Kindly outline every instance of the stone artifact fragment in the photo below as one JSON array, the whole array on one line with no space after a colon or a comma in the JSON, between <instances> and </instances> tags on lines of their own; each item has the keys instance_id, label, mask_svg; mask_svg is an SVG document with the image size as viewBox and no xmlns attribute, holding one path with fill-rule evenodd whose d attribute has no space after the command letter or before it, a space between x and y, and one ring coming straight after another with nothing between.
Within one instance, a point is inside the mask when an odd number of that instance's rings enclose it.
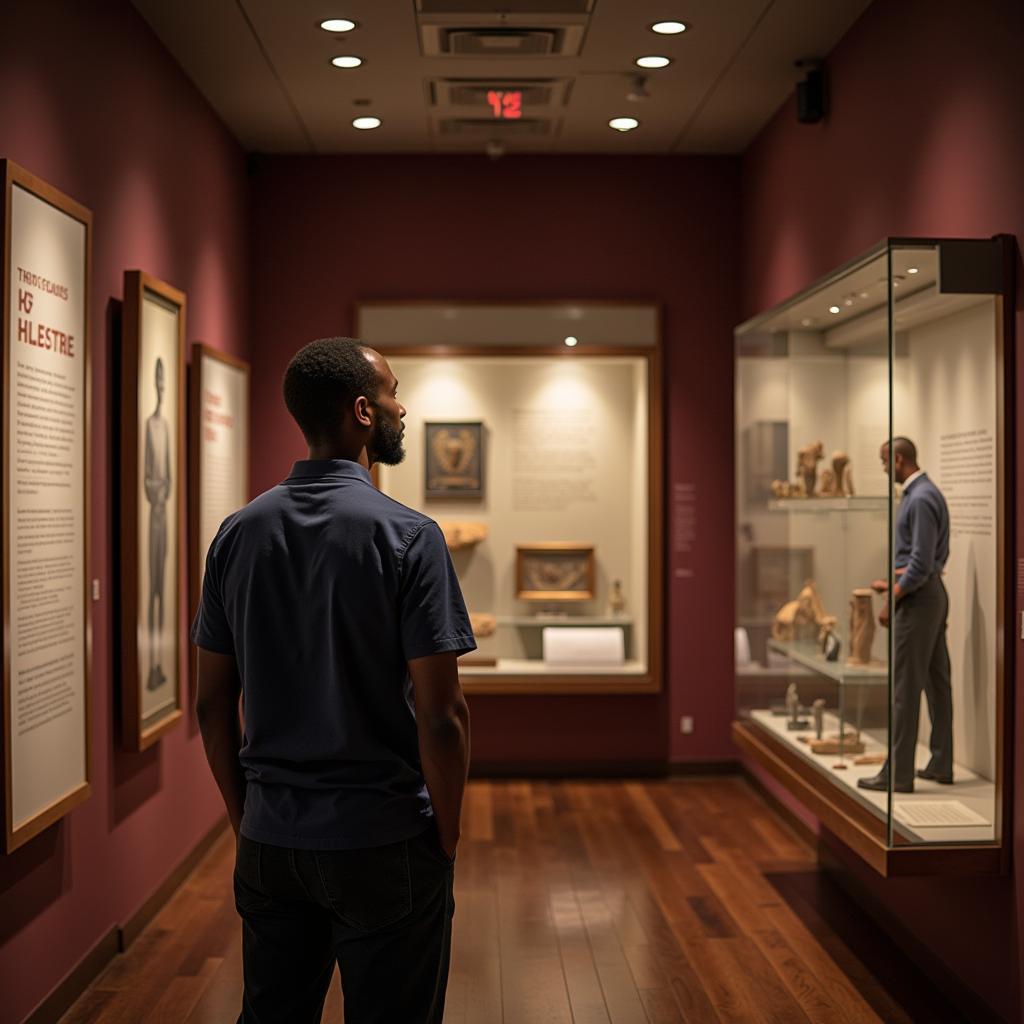
<instances>
[{"instance_id":1,"label":"stone artifact fragment","mask_svg":"<svg viewBox=\"0 0 1024 1024\"><path fill-rule=\"evenodd\" d=\"M872 646L875 628L872 597L873 593L870 588L857 588L852 591L850 603L851 610L850 625L850 649L847 664L855 666L862 666L870 664Z\"/></svg>"},{"instance_id":2,"label":"stone artifact fragment","mask_svg":"<svg viewBox=\"0 0 1024 1024\"><path fill-rule=\"evenodd\" d=\"M847 733L833 734L821 739L812 739L809 745L812 752L821 755L863 754L865 747L864 742L860 739L858 731ZM837 765L834 767L845 767L845 765Z\"/></svg>"},{"instance_id":3,"label":"stone artifact fragment","mask_svg":"<svg viewBox=\"0 0 1024 1024\"><path fill-rule=\"evenodd\" d=\"M807 580L796 599L786 603L776 614L772 628L772 639L783 642L793 642L803 640L822 642L825 634L835 626L837 619L826 613L813 581Z\"/></svg>"},{"instance_id":4,"label":"stone artifact fragment","mask_svg":"<svg viewBox=\"0 0 1024 1024\"><path fill-rule=\"evenodd\" d=\"M873 753L871 754L864 754L855 758L853 763L857 766L880 765L885 763L887 759L887 753Z\"/></svg>"},{"instance_id":5,"label":"stone artifact fragment","mask_svg":"<svg viewBox=\"0 0 1024 1024\"><path fill-rule=\"evenodd\" d=\"M469 615L471 628L475 637L479 639L490 636L496 631L497 623L496 617L492 613L472 612Z\"/></svg>"},{"instance_id":6,"label":"stone artifact fragment","mask_svg":"<svg viewBox=\"0 0 1024 1024\"><path fill-rule=\"evenodd\" d=\"M824 468L818 480L816 494L820 497L848 497L853 496L854 492L852 477L852 471L849 456L845 452L836 450L831 457L831 465Z\"/></svg>"},{"instance_id":7,"label":"stone artifact fragment","mask_svg":"<svg viewBox=\"0 0 1024 1024\"><path fill-rule=\"evenodd\" d=\"M824 458L824 446L820 440L799 449L796 470L799 484L802 485L802 495L808 497L815 495L815 488L818 462Z\"/></svg>"},{"instance_id":8,"label":"stone artifact fragment","mask_svg":"<svg viewBox=\"0 0 1024 1024\"><path fill-rule=\"evenodd\" d=\"M439 524L450 552L474 546L487 538L488 534L488 528L486 524L477 522L458 522L446 521Z\"/></svg>"},{"instance_id":9,"label":"stone artifact fragment","mask_svg":"<svg viewBox=\"0 0 1024 1024\"><path fill-rule=\"evenodd\" d=\"M824 631L824 635L821 642L821 646L822 654L827 662L835 662L838 660L841 648L841 643L833 628L829 628Z\"/></svg>"},{"instance_id":10,"label":"stone artifact fragment","mask_svg":"<svg viewBox=\"0 0 1024 1024\"><path fill-rule=\"evenodd\" d=\"M626 600L622 588L622 581L616 578L613 582L609 598L609 610L613 616L621 616L625 608Z\"/></svg>"},{"instance_id":11,"label":"stone artifact fragment","mask_svg":"<svg viewBox=\"0 0 1024 1024\"><path fill-rule=\"evenodd\" d=\"M787 723L787 730L794 731L809 728L810 724L809 722L800 718L800 702L796 684L791 682L787 688L785 700L786 706L789 713L790 719Z\"/></svg>"},{"instance_id":12,"label":"stone artifact fragment","mask_svg":"<svg viewBox=\"0 0 1024 1024\"><path fill-rule=\"evenodd\" d=\"M772 481L770 486L772 494L775 498L780 499L789 498L793 496L794 485L787 481L777 479Z\"/></svg>"},{"instance_id":13,"label":"stone artifact fragment","mask_svg":"<svg viewBox=\"0 0 1024 1024\"><path fill-rule=\"evenodd\" d=\"M826 702L824 698L817 698L812 705L812 711L816 738L821 741L823 732L824 713Z\"/></svg>"},{"instance_id":14,"label":"stone artifact fragment","mask_svg":"<svg viewBox=\"0 0 1024 1024\"><path fill-rule=\"evenodd\" d=\"M818 479L816 495L820 497L834 497L838 495L838 489L836 483L836 477L834 472L831 468L826 466L822 471Z\"/></svg>"}]
</instances>

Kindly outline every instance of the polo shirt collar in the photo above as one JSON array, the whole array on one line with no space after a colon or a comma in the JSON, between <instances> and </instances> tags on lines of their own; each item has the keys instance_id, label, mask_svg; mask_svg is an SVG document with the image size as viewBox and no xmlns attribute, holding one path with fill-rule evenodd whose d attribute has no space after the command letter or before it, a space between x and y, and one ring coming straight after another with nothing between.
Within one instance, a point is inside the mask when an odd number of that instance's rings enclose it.
<instances>
[{"instance_id":1,"label":"polo shirt collar","mask_svg":"<svg viewBox=\"0 0 1024 1024\"><path fill-rule=\"evenodd\" d=\"M304 479L328 477L344 477L362 480L369 483L373 483L369 471L359 464L349 460L342 459L310 460L295 461L288 479Z\"/></svg>"}]
</instances>

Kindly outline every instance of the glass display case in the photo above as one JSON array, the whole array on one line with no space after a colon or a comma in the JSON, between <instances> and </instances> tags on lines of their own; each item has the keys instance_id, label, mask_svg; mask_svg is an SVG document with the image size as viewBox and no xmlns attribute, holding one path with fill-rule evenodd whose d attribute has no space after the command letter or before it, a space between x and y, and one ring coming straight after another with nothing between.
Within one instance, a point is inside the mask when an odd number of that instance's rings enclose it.
<instances>
[{"instance_id":1,"label":"glass display case","mask_svg":"<svg viewBox=\"0 0 1024 1024\"><path fill-rule=\"evenodd\" d=\"M500 306L435 303L370 303L360 306L360 336L384 353L399 381L399 398L406 407L406 459L397 467L380 467L378 484L388 495L435 518L444 532L473 623L479 649L459 660L463 685L471 692L642 692L660 689L661 529L661 435L656 383L659 354L657 309L649 304L548 303Z\"/></svg>"},{"instance_id":2,"label":"glass display case","mask_svg":"<svg viewBox=\"0 0 1024 1024\"><path fill-rule=\"evenodd\" d=\"M795 793L828 827L883 874L1003 868L1003 820L1008 802L1006 684L1010 654L1005 568L1008 563L1005 414L1012 315L1008 305L1011 241L1002 237L989 240L889 240L808 289L736 329L736 652L737 743Z\"/></svg>"}]
</instances>

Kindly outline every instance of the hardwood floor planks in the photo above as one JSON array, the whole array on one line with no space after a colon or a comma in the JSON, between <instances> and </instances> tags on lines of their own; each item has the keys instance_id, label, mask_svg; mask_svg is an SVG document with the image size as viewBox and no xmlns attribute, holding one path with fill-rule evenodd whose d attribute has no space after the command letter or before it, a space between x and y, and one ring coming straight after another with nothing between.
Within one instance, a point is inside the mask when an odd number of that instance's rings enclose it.
<instances>
[{"instance_id":1,"label":"hardwood floor planks","mask_svg":"<svg viewBox=\"0 0 1024 1024\"><path fill-rule=\"evenodd\" d=\"M741 778L731 776L657 781L475 781L468 788L456 878L456 912L445 1024L876 1024L916 1020L875 979L875 969L844 944L841 923L815 907L815 855ZM66 1024L223 1024L238 1017L242 985L240 929L230 888L235 846L228 835L220 841L127 952L115 960L63 1019ZM322 1019L330 1024L343 1022L343 1001L336 972ZM862 951L870 925L859 919L856 929Z\"/></svg>"}]
</instances>

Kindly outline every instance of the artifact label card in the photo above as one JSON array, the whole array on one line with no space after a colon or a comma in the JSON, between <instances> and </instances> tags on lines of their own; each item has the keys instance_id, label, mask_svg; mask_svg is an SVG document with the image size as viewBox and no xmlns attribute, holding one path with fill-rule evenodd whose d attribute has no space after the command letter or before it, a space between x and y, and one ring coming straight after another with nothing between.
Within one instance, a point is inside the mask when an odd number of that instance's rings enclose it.
<instances>
[{"instance_id":1,"label":"artifact label card","mask_svg":"<svg viewBox=\"0 0 1024 1024\"><path fill-rule=\"evenodd\" d=\"M86 411L86 226L15 183L11 192L7 423L7 492L9 569L4 597L10 628L10 707L7 715L11 756L12 825L15 830L81 785L86 777L85 461Z\"/></svg>"}]
</instances>

